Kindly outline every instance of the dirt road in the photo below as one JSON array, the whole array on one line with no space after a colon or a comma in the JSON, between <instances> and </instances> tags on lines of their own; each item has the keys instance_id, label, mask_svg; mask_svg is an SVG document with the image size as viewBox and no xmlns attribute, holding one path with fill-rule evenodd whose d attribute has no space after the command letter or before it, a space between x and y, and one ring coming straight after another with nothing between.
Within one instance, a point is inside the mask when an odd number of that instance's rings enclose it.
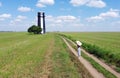
<instances>
[{"instance_id":1,"label":"dirt road","mask_svg":"<svg viewBox=\"0 0 120 78\"><path fill-rule=\"evenodd\" d=\"M94 77L92 78L106 78L102 75L104 74L99 73L91 64L82 57L80 57L78 58L80 62L84 65L87 70L88 68L89 73ZM75 49L72 48L67 41L63 38L62 37L63 40L69 48L71 51L71 53L72 51L77 58L77 51L76 53Z\"/></svg>"},{"instance_id":2,"label":"dirt road","mask_svg":"<svg viewBox=\"0 0 120 78\"><path fill-rule=\"evenodd\" d=\"M50 48L49 46L48 49L46 53L45 59L42 65L41 64L41 68L42 72L41 72L39 77L36 77L34 78L39 78L40 77L41 78L49 78L49 76L51 72L52 68L52 64L51 55L53 51L54 41L51 41L50 45L51 44Z\"/></svg>"},{"instance_id":3,"label":"dirt road","mask_svg":"<svg viewBox=\"0 0 120 78\"><path fill-rule=\"evenodd\" d=\"M90 54L83 49L82 48L82 52L83 52L88 56L90 57L103 67L107 70L113 74L118 78L120 78L120 73L117 72L109 66L94 56ZM70 40L69 40L72 44L77 45L75 43Z\"/></svg>"}]
</instances>

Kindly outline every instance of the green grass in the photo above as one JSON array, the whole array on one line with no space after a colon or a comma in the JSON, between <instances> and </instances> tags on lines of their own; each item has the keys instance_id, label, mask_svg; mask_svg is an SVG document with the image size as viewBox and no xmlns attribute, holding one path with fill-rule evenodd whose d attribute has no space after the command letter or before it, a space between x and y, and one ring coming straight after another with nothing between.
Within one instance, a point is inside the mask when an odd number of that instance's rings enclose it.
<instances>
[{"instance_id":1,"label":"green grass","mask_svg":"<svg viewBox=\"0 0 120 78\"><path fill-rule=\"evenodd\" d=\"M90 62L93 66L95 68L100 72L107 78L118 78L115 76L104 68L94 61L94 60L83 53L82 52L82 56Z\"/></svg>"},{"instance_id":2,"label":"green grass","mask_svg":"<svg viewBox=\"0 0 120 78\"><path fill-rule=\"evenodd\" d=\"M120 48L119 44L120 46L120 40L119 42L120 38L120 32L81 32L77 33L78 32L74 33L61 33L67 36L69 38L75 41L76 40L81 40L79 41L83 42L83 47L91 53L96 55L98 57L103 59L107 62L113 65L116 65L119 69L120 65Z\"/></svg>"},{"instance_id":3,"label":"green grass","mask_svg":"<svg viewBox=\"0 0 120 78\"><path fill-rule=\"evenodd\" d=\"M50 59L52 64L51 64L52 68L50 71L51 73L49 77L52 78L67 78L65 77L74 78L80 78L81 76L78 71L76 67L73 62L72 62L68 52L67 53L66 47L64 43L60 38L61 37L56 36L56 34L52 33L48 33L44 35L34 35L23 32L6 32L8 33L3 32L5 33L0 33L0 78L28 78L41 77L41 73L42 74L45 61L46 57L45 57L48 52L51 51L52 53ZM52 44L54 45L51 45Z\"/></svg>"},{"instance_id":4,"label":"green grass","mask_svg":"<svg viewBox=\"0 0 120 78\"><path fill-rule=\"evenodd\" d=\"M113 53L118 54L116 53L120 53L120 48L119 50L120 46L119 47L120 43L120 32L90 32L86 33L84 32L81 32L77 33L64 33L65 35L70 36L76 40L80 40L81 41L89 44L96 45L99 47L103 48L107 50L109 50Z\"/></svg>"},{"instance_id":5,"label":"green grass","mask_svg":"<svg viewBox=\"0 0 120 78\"><path fill-rule=\"evenodd\" d=\"M91 58L82 52L82 56L88 61L91 63L94 68L95 68L100 72L107 78L118 78L104 68L96 62ZM77 50L77 47L74 45L68 40L67 40L74 49Z\"/></svg>"},{"instance_id":6,"label":"green grass","mask_svg":"<svg viewBox=\"0 0 120 78\"><path fill-rule=\"evenodd\" d=\"M56 36L55 40L55 44L56 43L54 48L55 48L52 56L53 62L53 67L52 72L50 76L50 78L82 78L80 74L77 70L77 67L74 66L74 62L71 61L70 55L68 49L67 51L67 47L66 44L62 41L64 40L61 40L59 36Z\"/></svg>"},{"instance_id":7,"label":"green grass","mask_svg":"<svg viewBox=\"0 0 120 78\"><path fill-rule=\"evenodd\" d=\"M35 73L35 69L40 67L40 65L44 60L44 55L45 55L49 44L54 37L50 37L52 36L50 34L46 35L29 35L26 33L0 33L1 37L0 38L0 42L2 42L2 44L0 44L0 76L3 78L16 78L29 77L27 78L31 77L32 78L32 77Z\"/></svg>"}]
</instances>

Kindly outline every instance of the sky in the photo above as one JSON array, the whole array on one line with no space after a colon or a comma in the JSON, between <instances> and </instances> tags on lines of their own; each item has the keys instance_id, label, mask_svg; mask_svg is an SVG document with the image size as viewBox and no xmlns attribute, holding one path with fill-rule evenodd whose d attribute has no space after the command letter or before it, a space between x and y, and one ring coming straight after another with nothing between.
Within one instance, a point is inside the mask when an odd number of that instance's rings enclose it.
<instances>
[{"instance_id":1,"label":"sky","mask_svg":"<svg viewBox=\"0 0 120 78\"><path fill-rule=\"evenodd\" d=\"M45 12L46 30L48 32L53 32L58 31L65 32L63 31L70 32L86 32L93 31L98 32L96 31L104 32L108 31L109 32L115 31L116 32L120 32L120 0L0 0L0 31L27 31L28 28L33 25L37 25L37 13L40 12Z\"/></svg>"}]
</instances>

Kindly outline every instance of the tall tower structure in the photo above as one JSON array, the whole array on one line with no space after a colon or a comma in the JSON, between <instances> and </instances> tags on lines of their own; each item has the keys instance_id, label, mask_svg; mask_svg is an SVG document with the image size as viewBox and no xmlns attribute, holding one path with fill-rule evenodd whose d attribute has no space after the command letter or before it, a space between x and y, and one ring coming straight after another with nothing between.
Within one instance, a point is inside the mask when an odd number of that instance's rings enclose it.
<instances>
[{"instance_id":1,"label":"tall tower structure","mask_svg":"<svg viewBox=\"0 0 120 78\"><path fill-rule=\"evenodd\" d=\"M43 12L38 12L38 26L42 29L41 34L45 34L46 33L45 22L45 13Z\"/></svg>"}]
</instances>

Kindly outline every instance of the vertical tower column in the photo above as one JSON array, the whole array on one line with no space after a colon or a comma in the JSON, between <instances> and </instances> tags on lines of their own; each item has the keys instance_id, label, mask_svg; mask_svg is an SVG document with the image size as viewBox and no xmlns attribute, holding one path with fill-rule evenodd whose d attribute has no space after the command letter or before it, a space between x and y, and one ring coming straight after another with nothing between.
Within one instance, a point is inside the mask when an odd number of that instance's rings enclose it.
<instances>
[{"instance_id":1,"label":"vertical tower column","mask_svg":"<svg viewBox=\"0 0 120 78\"><path fill-rule=\"evenodd\" d=\"M41 25L40 23L41 29L42 29L41 34L44 34L43 30L44 32L43 27L43 14L44 13L40 12L41 16Z\"/></svg>"},{"instance_id":2,"label":"vertical tower column","mask_svg":"<svg viewBox=\"0 0 120 78\"><path fill-rule=\"evenodd\" d=\"M45 22L45 13L43 13L43 33L46 33Z\"/></svg>"},{"instance_id":3,"label":"vertical tower column","mask_svg":"<svg viewBox=\"0 0 120 78\"><path fill-rule=\"evenodd\" d=\"M39 11L38 14L38 24L37 24L40 28L41 26L41 15Z\"/></svg>"},{"instance_id":4,"label":"vertical tower column","mask_svg":"<svg viewBox=\"0 0 120 78\"><path fill-rule=\"evenodd\" d=\"M45 13L43 12L38 12L38 26L40 26L42 30L41 33L41 34L45 34Z\"/></svg>"}]
</instances>

